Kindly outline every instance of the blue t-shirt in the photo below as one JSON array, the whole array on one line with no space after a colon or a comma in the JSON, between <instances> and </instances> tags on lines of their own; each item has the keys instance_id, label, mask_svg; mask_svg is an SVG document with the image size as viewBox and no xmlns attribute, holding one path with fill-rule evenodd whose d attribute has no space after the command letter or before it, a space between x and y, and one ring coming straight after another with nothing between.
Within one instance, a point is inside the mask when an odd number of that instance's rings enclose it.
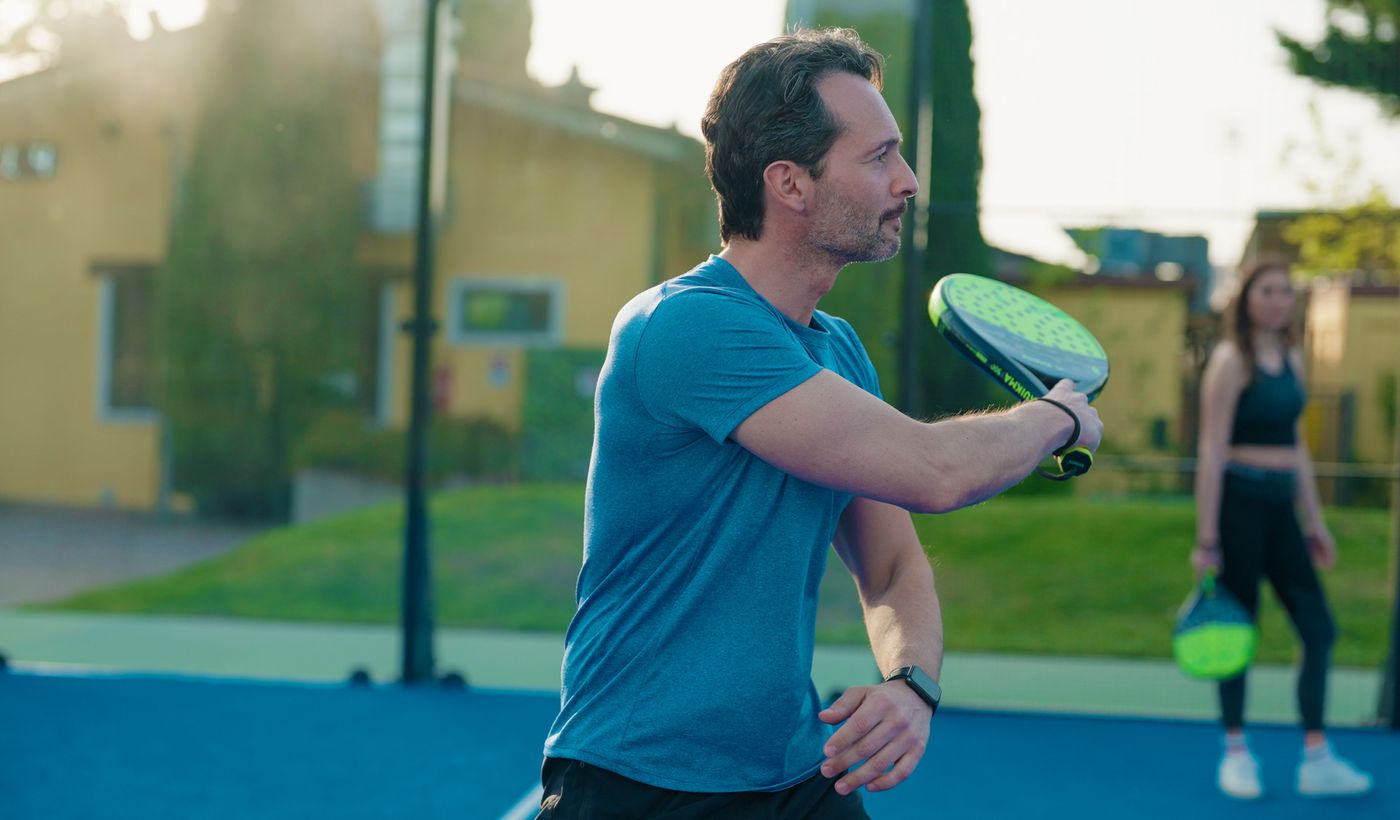
<instances>
[{"instance_id":1,"label":"blue t-shirt","mask_svg":"<svg viewBox=\"0 0 1400 820\"><path fill-rule=\"evenodd\" d=\"M818 310L806 328L791 321L754 290L729 263L713 255L696 269L635 296L617 316L597 389L595 437L586 498L584 558L577 588L577 610L566 636L561 710L545 743L546 756L578 759L645 783L672 790L718 792L783 789L816 774L830 728L817 719L821 700L810 677L819 584L837 523L851 496L785 474L728 438L751 413L827 368L878 397L877 376L850 324Z\"/></svg>"}]
</instances>

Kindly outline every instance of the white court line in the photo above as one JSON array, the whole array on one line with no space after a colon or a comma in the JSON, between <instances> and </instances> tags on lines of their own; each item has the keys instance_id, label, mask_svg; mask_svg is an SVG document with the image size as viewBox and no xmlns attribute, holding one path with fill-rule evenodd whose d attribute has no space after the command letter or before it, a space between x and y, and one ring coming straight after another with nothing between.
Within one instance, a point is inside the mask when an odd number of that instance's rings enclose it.
<instances>
[{"instance_id":1,"label":"white court line","mask_svg":"<svg viewBox=\"0 0 1400 820\"><path fill-rule=\"evenodd\" d=\"M543 785L534 785L532 789L503 815L499 820L526 820L535 816L538 812L543 793Z\"/></svg>"}]
</instances>

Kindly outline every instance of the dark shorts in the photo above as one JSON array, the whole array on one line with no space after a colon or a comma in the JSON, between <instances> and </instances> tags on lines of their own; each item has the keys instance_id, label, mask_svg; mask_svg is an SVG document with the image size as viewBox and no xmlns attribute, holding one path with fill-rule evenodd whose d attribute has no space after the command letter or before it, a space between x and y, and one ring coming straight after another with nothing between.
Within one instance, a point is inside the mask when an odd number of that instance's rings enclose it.
<instances>
[{"instance_id":1,"label":"dark shorts","mask_svg":"<svg viewBox=\"0 0 1400 820\"><path fill-rule=\"evenodd\" d=\"M628 818L679 820L720 817L729 820L808 818L815 820L869 820L858 791L842 796L833 789L835 780L818 775L782 791L770 792L705 793L674 791L644 784L590 764L563 758L546 758L542 771L543 797L537 820Z\"/></svg>"}]
</instances>

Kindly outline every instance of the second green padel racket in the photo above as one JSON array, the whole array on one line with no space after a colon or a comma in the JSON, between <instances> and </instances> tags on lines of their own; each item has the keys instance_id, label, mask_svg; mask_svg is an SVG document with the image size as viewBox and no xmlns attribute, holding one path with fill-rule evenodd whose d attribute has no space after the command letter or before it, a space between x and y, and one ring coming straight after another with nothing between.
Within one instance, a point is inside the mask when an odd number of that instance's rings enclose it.
<instances>
[{"instance_id":1,"label":"second green padel racket","mask_svg":"<svg viewBox=\"0 0 1400 820\"><path fill-rule=\"evenodd\" d=\"M1025 401L1041 398L1061 379L1070 379L1091 401L1104 389L1110 369L1104 348L1083 325L1052 304L1024 290L991 278L965 274L951 274L941 279L934 288L929 303L930 316L936 328L961 354L1010 392ZM1039 471L1047 477L1062 480L1087 472L1092 464L1092 454L1084 448L1075 447L1055 452L1060 474Z\"/></svg>"},{"instance_id":2,"label":"second green padel racket","mask_svg":"<svg viewBox=\"0 0 1400 820\"><path fill-rule=\"evenodd\" d=\"M1207 574L1188 597L1180 609L1174 626L1172 642L1174 658L1183 672L1192 677L1219 680L1231 678L1243 672L1253 660L1258 645L1258 631L1253 619L1240 603L1222 586L1218 585L1213 574Z\"/></svg>"}]
</instances>

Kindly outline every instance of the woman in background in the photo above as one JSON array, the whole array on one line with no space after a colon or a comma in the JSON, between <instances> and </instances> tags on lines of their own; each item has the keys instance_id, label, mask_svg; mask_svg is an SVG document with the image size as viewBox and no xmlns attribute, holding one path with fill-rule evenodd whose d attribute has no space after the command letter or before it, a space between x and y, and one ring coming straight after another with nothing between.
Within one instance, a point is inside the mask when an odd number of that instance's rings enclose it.
<instances>
[{"instance_id":1,"label":"woman in background","mask_svg":"<svg viewBox=\"0 0 1400 820\"><path fill-rule=\"evenodd\" d=\"M1196 480L1197 534L1191 561L1197 572L1217 571L1218 581L1257 618L1260 580L1267 577L1296 628L1303 649L1296 694L1305 738L1296 786L1305 795L1363 794L1371 789L1371 777L1334 753L1324 734L1323 713L1330 653L1336 630L1316 569L1331 567L1338 551L1323 519L1310 456L1301 432L1300 416L1305 402L1301 357L1293 342L1294 295L1287 263L1265 259L1248 267L1226 315L1226 336L1210 354L1201 385L1201 419ZM1245 673L1219 684L1225 750L1218 768L1218 786L1228 796L1249 800L1262 795L1258 764L1244 736ZM1300 528L1294 505L1302 506L1304 526Z\"/></svg>"}]
</instances>

